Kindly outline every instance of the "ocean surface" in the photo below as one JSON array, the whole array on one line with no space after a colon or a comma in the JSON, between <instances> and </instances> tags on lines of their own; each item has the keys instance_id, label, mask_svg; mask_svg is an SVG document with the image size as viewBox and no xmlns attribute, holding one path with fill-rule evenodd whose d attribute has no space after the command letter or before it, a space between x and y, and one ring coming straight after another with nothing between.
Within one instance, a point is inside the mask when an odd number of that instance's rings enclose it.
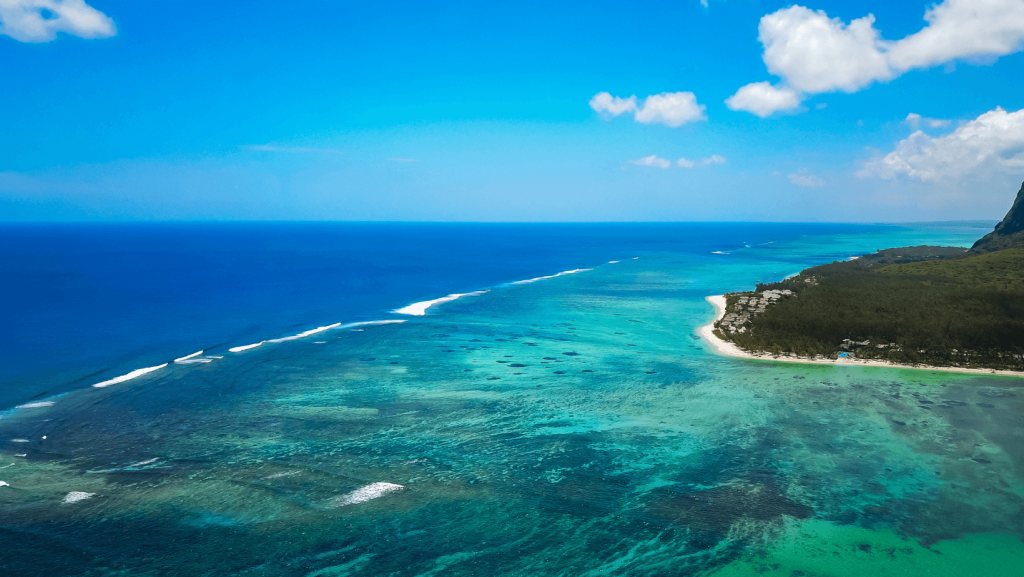
<instances>
[{"instance_id":1,"label":"ocean surface","mask_svg":"<svg viewBox=\"0 0 1024 577\"><path fill-rule=\"evenodd\" d=\"M1024 575L1024 379L918 370L790 364L719 357L695 333L714 313L703 297L783 278L804 268L893 246L936 244L967 246L989 230L978 225L640 224L619 225L252 224L0 225L0 293L4 322L0 337L0 575L644 575L986 575Z\"/></svg>"}]
</instances>

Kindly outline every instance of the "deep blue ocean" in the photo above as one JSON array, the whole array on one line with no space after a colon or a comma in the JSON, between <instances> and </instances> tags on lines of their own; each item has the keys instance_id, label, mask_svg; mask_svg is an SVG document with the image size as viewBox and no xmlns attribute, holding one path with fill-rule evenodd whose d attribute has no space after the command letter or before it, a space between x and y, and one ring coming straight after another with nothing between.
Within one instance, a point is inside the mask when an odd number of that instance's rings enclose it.
<instances>
[{"instance_id":1,"label":"deep blue ocean","mask_svg":"<svg viewBox=\"0 0 1024 577\"><path fill-rule=\"evenodd\" d=\"M890 247L926 244L968 246L992 228L968 223L901 225L683 223L673 224L0 224L0 576L230 575L279 577L476 576L714 576L719 577L1020 576L1024 545L1024 378L891 367L803 364L722 357L696 333L714 314L705 297L754 287L813 266Z\"/></svg>"},{"instance_id":2,"label":"deep blue ocean","mask_svg":"<svg viewBox=\"0 0 1024 577\"><path fill-rule=\"evenodd\" d=\"M42 395L62 392L112 378L138 368L157 365L202 349L212 352L265 339L278 338L327 324L393 318L388 312L410 303L635 256L638 251L702 255L806 235L858 233L872 227L842 225L728 224L464 224L241 223L233 224L12 224L0 226L0 300L3 304L6 329L0 333L0 408Z\"/></svg>"}]
</instances>

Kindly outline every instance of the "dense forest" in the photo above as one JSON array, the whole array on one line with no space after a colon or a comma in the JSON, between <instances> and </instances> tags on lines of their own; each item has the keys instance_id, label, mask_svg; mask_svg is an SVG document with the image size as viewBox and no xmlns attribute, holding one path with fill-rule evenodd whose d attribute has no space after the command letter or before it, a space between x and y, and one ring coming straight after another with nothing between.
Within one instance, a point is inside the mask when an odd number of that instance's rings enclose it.
<instances>
[{"instance_id":1,"label":"dense forest","mask_svg":"<svg viewBox=\"0 0 1024 577\"><path fill-rule=\"evenodd\" d=\"M754 292L727 294L727 317L715 325L717 334L748 350L805 356L872 358L900 363L1024 370L1024 248L1005 249L982 254L949 247L906 247L886 250L859 259L813 267L779 283L759 284Z\"/></svg>"}]
</instances>

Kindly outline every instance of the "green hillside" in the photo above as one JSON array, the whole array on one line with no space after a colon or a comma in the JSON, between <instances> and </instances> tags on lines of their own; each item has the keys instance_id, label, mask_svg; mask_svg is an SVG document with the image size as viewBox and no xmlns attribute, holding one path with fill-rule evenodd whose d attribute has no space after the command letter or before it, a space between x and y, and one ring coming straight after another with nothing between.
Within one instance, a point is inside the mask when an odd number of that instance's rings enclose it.
<instances>
[{"instance_id":1,"label":"green hillside","mask_svg":"<svg viewBox=\"0 0 1024 577\"><path fill-rule=\"evenodd\" d=\"M1024 285L1024 248L1015 248L980 255L948 260L940 260L891 265L880 268L878 272L895 275L933 276L953 279L976 286L982 286L1008 290L1020 290Z\"/></svg>"},{"instance_id":2,"label":"green hillside","mask_svg":"<svg viewBox=\"0 0 1024 577\"><path fill-rule=\"evenodd\" d=\"M728 317L718 324L719 333L747 350L836 358L839 354L904 363L1013 369L1024 369L1024 249L1010 249L992 253L877 266L878 258L836 263L810 268L783 282L757 286L757 291L727 295ZM887 253L910 252L910 246L903 249L888 249Z\"/></svg>"}]
</instances>

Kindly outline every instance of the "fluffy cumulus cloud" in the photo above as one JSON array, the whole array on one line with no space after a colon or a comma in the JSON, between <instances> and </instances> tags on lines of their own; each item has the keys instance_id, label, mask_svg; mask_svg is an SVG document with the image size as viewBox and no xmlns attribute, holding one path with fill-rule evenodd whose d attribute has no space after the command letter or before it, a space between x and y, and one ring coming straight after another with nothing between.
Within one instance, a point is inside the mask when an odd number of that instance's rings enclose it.
<instances>
[{"instance_id":1,"label":"fluffy cumulus cloud","mask_svg":"<svg viewBox=\"0 0 1024 577\"><path fill-rule=\"evenodd\" d=\"M629 161L632 164L640 166L656 167L664 169L668 168L672 164L669 160L653 155Z\"/></svg>"},{"instance_id":2,"label":"fluffy cumulus cloud","mask_svg":"<svg viewBox=\"0 0 1024 577\"><path fill-rule=\"evenodd\" d=\"M763 59L769 72L783 79L778 85L760 82L744 86L726 102L733 110L745 110L763 117L777 111L795 109L806 95L839 91L856 92L877 81L890 80L913 68L924 68L963 58L1002 56L1021 50L1024 46L1024 0L947 0L926 10L927 25L920 31L895 42L884 40L874 25L874 16L870 14L846 24L841 20L802 6L792 6L764 16L759 24L759 39L764 47Z\"/></svg>"},{"instance_id":3,"label":"fluffy cumulus cloud","mask_svg":"<svg viewBox=\"0 0 1024 577\"><path fill-rule=\"evenodd\" d=\"M1016 171L1024 170L1024 109L1011 113L998 107L964 124L951 133L940 137L932 137L919 130L897 144L892 152L867 161L857 175L863 178L874 177L889 179L900 176L922 181L959 180L979 171L1005 170Z\"/></svg>"},{"instance_id":4,"label":"fluffy cumulus cloud","mask_svg":"<svg viewBox=\"0 0 1024 577\"><path fill-rule=\"evenodd\" d=\"M880 36L873 26L875 18L871 15L854 20L848 26L838 19L831 19L822 11L814 11L801 6L793 6L763 17L759 26L759 39L764 46L763 59L770 73L785 78L791 88L804 93L817 93L838 90L853 92L877 79L890 78L892 74L883 55L879 50Z\"/></svg>"},{"instance_id":5,"label":"fluffy cumulus cloud","mask_svg":"<svg viewBox=\"0 0 1024 577\"><path fill-rule=\"evenodd\" d=\"M924 19L929 23L924 29L895 43L889 48L887 59L894 70L901 72L914 68L926 68L955 59L986 56L1000 56L1020 51L1024 37L1024 0L946 0L927 11Z\"/></svg>"},{"instance_id":6,"label":"fluffy cumulus cloud","mask_svg":"<svg viewBox=\"0 0 1024 577\"><path fill-rule=\"evenodd\" d=\"M766 117L780 110L790 110L798 107L801 101L800 95L793 89L786 87L776 87L767 82L760 82L747 85L739 89L737 93L725 101L727 106L733 110L744 110L762 117Z\"/></svg>"},{"instance_id":7,"label":"fluffy cumulus cloud","mask_svg":"<svg viewBox=\"0 0 1024 577\"><path fill-rule=\"evenodd\" d=\"M804 168L795 173L788 174L788 179L792 184L803 187L810 187L812 188L825 186L826 182L824 179L816 175L811 174L808 169Z\"/></svg>"},{"instance_id":8,"label":"fluffy cumulus cloud","mask_svg":"<svg viewBox=\"0 0 1024 577\"><path fill-rule=\"evenodd\" d=\"M600 113L605 113L611 116L617 116L623 113L630 112L636 112L637 108L636 103L637 99L635 95L625 99L613 96L607 92L603 92L596 95L590 100L589 104L592 109Z\"/></svg>"},{"instance_id":9,"label":"fluffy cumulus cloud","mask_svg":"<svg viewBox=\"0 0 1024 577\"><path fill-rule=\"evenodd\" d=\"M54 39L59 31L85 38L97 38L113 36L117 31L112 20L101 12L86 4L84 0L0 0L0 33L23 42L46 42Z\"/></svg>"},{"instance_id":10,"label":"fluffy cumulus cloud","mask_svg":"<svg viewBox=\"0 0 1024 577\"><path fill-rule=\"evenodd\" d=\"M646 124L659 123L672 127L677 127L689 122L706 119L704 112L706 106L698 104L695 94L690 92L663 93L646 97L642 106L638 106L636 95L627 98L613 97L609 92L603 92L594 96L589 103L592 109L609 117L613 117L626 113L633 113L635 121Z\"/></svg>"}]
</instances>

